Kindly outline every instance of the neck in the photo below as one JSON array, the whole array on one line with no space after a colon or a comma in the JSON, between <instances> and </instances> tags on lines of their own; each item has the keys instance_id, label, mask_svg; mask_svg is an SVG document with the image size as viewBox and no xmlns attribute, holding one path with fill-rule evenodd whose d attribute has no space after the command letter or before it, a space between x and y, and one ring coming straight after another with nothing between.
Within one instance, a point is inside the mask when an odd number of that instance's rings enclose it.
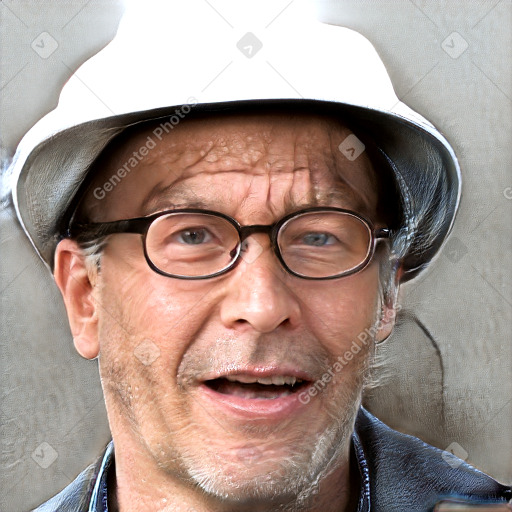
<instances>
[{"instance_id":1,"label":"neck","mask_svg":"<svg viewBox=\"0 0 512 512\"><path fill-rule=\"evenodd\" d=\"M357 508L360 491L360 480L356 461L347 453L343 461L337 460L327 466L334 466L318 479L318 483L297 496L287 498L278 503L265 500L253 500L246 502L222 500L215 496L206 495L203 491L175 476L154 467L149 457L141 452L140 448L136 451L130 451L120 439L115 439L115 447L124 447L116 450L115 465L108 476L108 510L112 512L192 512L262 512L270 510L279 510L283 512L354 512ZM137 453L133 458L130 454Z\"/></svg>"}]
</instances>

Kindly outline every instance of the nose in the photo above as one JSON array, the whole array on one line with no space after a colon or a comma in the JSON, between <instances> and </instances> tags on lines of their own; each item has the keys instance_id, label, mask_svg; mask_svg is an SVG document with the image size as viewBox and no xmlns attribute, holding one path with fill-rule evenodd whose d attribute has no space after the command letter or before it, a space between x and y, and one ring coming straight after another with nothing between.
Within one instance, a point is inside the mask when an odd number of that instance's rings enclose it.
<instances>
[{"instance_id":1,"label":"nose","mask_svg":"<svg viewBox=\"0 0 512 512\"><path fill-rule=\"evenodd\" d=\"M253 235L244 242L243 252L239 264L227 276L226 292L221 305L221 319L226 327L238 329L245 328L251 328L260 333L269 333L281 326L292 328L296 326L300 317L300 303L291 286L290 280L299 278L289 276L282 267L270 247L268 238L263 235Z\"/></svg>"}]
</instances>

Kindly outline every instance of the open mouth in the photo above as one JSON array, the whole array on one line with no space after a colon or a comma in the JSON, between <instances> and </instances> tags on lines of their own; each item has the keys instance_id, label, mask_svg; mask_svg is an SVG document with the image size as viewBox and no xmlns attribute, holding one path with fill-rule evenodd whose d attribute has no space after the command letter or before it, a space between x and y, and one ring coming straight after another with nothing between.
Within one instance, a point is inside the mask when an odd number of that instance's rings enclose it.
<instances>
[{"instance_id":1,"label":"open mouth","mask_svg":"<svg viewBox=\"0 0 512 512\"><path fill-rule=\"evenodd\" d=\"M207 387L218 393L246 399L265 399L269 400L286 397L296 393L308 385L308 381L303 380L292 376L281 376L255 377L243 375L229 375L229 376L212 379L204 382Z\"/></svg>"}]
</instances>

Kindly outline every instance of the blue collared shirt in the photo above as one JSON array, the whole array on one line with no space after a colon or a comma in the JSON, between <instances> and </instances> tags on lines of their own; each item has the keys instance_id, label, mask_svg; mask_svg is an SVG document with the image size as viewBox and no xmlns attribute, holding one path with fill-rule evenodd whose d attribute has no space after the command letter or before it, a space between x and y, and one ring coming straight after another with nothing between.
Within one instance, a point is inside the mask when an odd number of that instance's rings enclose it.
<instances>
[{"instance_id":1,"label":"blue collared shirt","mask_svg":"<svg viewBox=\"0 0 512 512\"><path fill-rule=\"evenodd\" d=\"M92 493L88 512L108 512L108 492L107 483L109 470L114 467L114 447L113 442L110 442L106 450L101 463L95 485Z\"/></svg>"}]
</instances>

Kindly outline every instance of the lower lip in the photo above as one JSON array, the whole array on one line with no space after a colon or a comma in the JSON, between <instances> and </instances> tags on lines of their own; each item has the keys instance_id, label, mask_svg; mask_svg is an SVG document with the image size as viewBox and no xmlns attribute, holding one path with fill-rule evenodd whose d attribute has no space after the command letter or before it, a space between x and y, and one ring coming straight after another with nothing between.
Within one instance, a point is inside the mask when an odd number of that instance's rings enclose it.
<instances>
[{"instance_id":1,"label":"lower lip","mask_svg":"<svg viewBox=\"0 0 512 512\"><path fill-rule=\"evenodd\" d=\"M203 384L199 388L201 397L213 407L224 411L231 415L236 415L242 418L273 420L280 420L289 418L290 414L297 413L307 405L303 403L299 400L300 390L294 393L278 398L270 399L248 399L236 396L220 393Z\"/></svg>"}]
</instances>

